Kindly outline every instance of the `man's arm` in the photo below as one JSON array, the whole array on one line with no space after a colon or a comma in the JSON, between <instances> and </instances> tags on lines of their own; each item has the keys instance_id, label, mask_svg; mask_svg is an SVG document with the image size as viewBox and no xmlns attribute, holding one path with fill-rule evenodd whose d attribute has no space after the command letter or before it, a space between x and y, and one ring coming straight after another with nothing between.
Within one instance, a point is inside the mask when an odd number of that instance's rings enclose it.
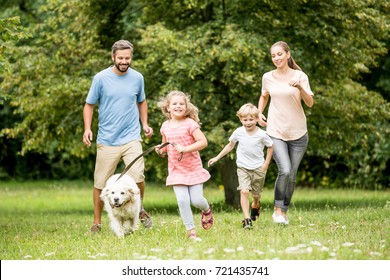
<instances>
[{"instance_id":1,"label":"man's arm","mask_svg":"<svg viewBox=\"0 0 390 280\"><path fill-rule=\"evenodd\" d=\"M139 114L140 116L140 121L142 125L143 130L145 134L145 136L150 137L153 135L153 130L152 128L148 126L148 109L146 99L142 102L138 103Z\"/></svg>"},{"instance_id":2,"label":"man's arm","mask_svg":"<svg viewBox=\"0 0 390 280\"><path fill-rule=\"evenodd\" d=\"M91 142L93 139L93 134L91 129L93 114L94 109L94 105L92 104L85 103L85 105L83 111L84 127L83 142L87 147L91 146Z\"/></svg>"}]
</instances>

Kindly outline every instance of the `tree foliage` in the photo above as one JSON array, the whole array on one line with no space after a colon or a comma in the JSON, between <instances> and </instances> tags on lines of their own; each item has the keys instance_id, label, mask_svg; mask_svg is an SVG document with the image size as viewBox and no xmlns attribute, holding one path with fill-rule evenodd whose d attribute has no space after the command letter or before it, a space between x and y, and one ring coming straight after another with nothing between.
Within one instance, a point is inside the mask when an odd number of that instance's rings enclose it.
<instances>
[{"instance_id":1,"label":"tree foliage","mask_svg":"<svg viewBox=\"0 0 390 280\"><path fill-rule=\"evenodd\" d=\"M22 39L28 38L30 36L24 30L20 23L20 17L16 16L2 19L0 17L0 74L10 70L10 63L5 55L7 47L8 42L17 42ZM0 96L0 97L4 98L4 96ZM0 99L0 102L2 102L2 99Z\"/></svg>"},{"instance_id":2,"label":"tree foliage","mask_svg":"<svg viewBox=\"0 0 390 280\"><path fill-rule=\"evenodd\" d=\"M29 27L29 31L34 37L15 48L7 54L14 60L12 73L6 75L2 86L12 98L11 105L15 108L14 113L23 117L23 121L10 128L2 130L5 134L11 137L23 136L24 141L21 153L23 154L29 151L37 151L47 154L55 154L60 152L66 155L84 156L87 154L80 140L83 132L82 111L86 93L91 81L91 77L95 72L96 67L103 67L107 62L108 53L100 50L93 28L84 28L89 22L80 11L88 8L76 1L61 1L51 0L36 11L37 23Z\"/></svg>"},{"instance_id":3,"label":"tree foliage","mask_svg":"<svg viewBox=\"0 0 390 280\"><path fill-rule=\"evenodd\" d=\"M275 41L282 40L289 42L295 59L309 76L315 94L316 106L307 112L310 132L309 158L320 166L324 171L306 161L302 178L313 185L329 185L329 178L342 178L342 184L370 187L388 186L389 182L383 174L388 167L389 155L389 106L378 93L370 92L350 79L359 79L359 75L375 65L379 55L384 55L386 51L385 41L388 36L388 4L377 1L178 1L153 1L155 5L148 5L144 12L147 28L142 31L142 39L139 43L144 59L138 64L149 79L149 92L158 97L174 87L189 92L200 109L205 131L212 145L201 154L208 159L224 146L233 129L239 124L234 112L245 102L257 103L261 86L261 74L273 68L268 49ZM219 169L226 173L227 163Z\"/></svg>"},{"instance_id":4,"label":"tree foliage","mask_svg":"<svg viewBox=\"0 0 390 280\"><path fill-rule=\"evenodd\" d=\"M385 55L388 49L390 4L386 1L370 0L310 0L273 1L227 0L192 0L76 1L49 0L40 5L20 0L30 11L26 26L33 37L14 44L12 49L6 49L6 55L12 63L12 72L3 74L1 96L10 95L13 112L21 120L1 131L6 137L23 138L21 153L38 152L59 159L89 158L94 149L87 150L80 141L83 129L82 109L93 75L110 64L109 48L115 39L126 38L135 44L135 55L132 67L143 73L145 77L151 124L157 132L164 119L155 103L170 90L177 89L190 93L194 103L199 107L203 130L209 141L209 146L201 153L204 160L216 155L227 142L229 136L240 123L234 114L243 103L250 102L257 104L261 88L261 75L273 68L268 48L277 40L289 42L294 59L308 75L315 95L315 106L305 110L308 118L310 141L309 148L299 173L301 184L324 186L340 185L373 188L389 187L388 173L390 164L389 123L389 103L380 94L364 87L364 80L372 69L381 69L374 90L383 90L390 81ZM214 179L227 181L226 174L231 174L235 156L233 152L211 170ZM166 162L150 155L146 163L150 177L161 180L166 174ZM160 137L145 140L146 145L158 144ZM268 180L274 180L275 174L271 169Z\"/></svg>"}]
</instances>

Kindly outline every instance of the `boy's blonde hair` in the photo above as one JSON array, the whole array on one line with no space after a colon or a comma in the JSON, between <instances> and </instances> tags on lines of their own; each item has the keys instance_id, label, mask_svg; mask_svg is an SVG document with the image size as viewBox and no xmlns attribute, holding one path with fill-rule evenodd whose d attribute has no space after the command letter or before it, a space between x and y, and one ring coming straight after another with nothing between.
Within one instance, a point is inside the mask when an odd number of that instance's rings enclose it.
<instances>
[{"instance_id":1,"label":"boy's blonde hair","mask_svg":"<svg viewBox=\"0 0 390 280\"><path fill-rule=\"evenodd\" d=\"M191 103L191 100L190 95L180 91L174 90L175 91L171 91L157 103L157 105L161 110L168 120L172 118L168 109L172 96L180 96L184 97L184 98L186 105L187 110L186 111L185 116L190 118L192 119L200 125L201 123L199 118L198 113L199 112L197 107Z\"/></svg>"},{"instance_id":2,"label":"boy's blonde hair","mask_svg":"<svg viewBox=\"0 0 390 280\"><path fill-rule=\"evenodd\" d=\"M246 103L248 104L245 104L237 111L236 116L240 118L249 116L254 118L258 118L260 112L257 107L250 103Z\"/></svg>"}]
</instances>

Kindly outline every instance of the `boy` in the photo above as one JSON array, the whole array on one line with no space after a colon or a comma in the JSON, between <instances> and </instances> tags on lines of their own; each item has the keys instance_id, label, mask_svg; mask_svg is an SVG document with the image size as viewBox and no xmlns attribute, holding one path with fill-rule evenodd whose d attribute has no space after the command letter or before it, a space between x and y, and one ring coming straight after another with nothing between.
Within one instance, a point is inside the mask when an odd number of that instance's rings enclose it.
<instances>
[{"instance_id":1,"label":"boy","mask_svg":"<svg viewBox=\"0 0 390 280\"><path fill-rule=\"evenodd\" d=\"M217 156L209 160L208 165L209 167L231 151L238 141L237 154L237 174L239 183L238 190L240 190L240 202L244 217L242 223L244 229L252 229L252 220L256 221L260 214L260 194L263 190L264 183L267 170L272 157L273 149L273 143L270 137L261 129L256 125L259 120L259 111L257 107L252 104L248 103L241 107L236 114L242 123L242 127L237 128L229 138L229 142ZM251 192L253 199L251 206L251 213L249 217L249 192ZM265 161L263 152L265 145L267 148L267 152Z\"/></svg>"}]
</instances>

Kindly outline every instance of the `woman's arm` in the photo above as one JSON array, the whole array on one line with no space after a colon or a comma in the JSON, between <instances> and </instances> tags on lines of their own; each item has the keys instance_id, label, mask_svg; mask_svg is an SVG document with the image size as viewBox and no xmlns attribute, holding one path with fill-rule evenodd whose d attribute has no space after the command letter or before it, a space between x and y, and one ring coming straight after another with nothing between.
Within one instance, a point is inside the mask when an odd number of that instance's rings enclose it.
<instances>
[{"instance_id":1,"label":"woman's arm","mask_svg":"<svg viewBox=\"0 0 390 280\"><path fill-rule=\"evenodd\" d=\"M299 81L296 81L294 80L290 82L289 85L297 88L300 92L300 94L304 102L308 107L312 107L314 104L314 100L313 95L309 94L302 86Z\"/></svg>"},{"instance_id":2,"label":"woman's arm","mask_svg":"<svg viewBox=\"0 0 390 280\"><path fill-rule=\"evenodd\" d=\"M264 127L267 126L266 119L266 118L263 114L265 108L268 102L269 98L269 94L267 91L266 95L261 94L260 97L258 105L258 108L260 112L259 119L259 124Z\"/></svg>"}]
</instances>

